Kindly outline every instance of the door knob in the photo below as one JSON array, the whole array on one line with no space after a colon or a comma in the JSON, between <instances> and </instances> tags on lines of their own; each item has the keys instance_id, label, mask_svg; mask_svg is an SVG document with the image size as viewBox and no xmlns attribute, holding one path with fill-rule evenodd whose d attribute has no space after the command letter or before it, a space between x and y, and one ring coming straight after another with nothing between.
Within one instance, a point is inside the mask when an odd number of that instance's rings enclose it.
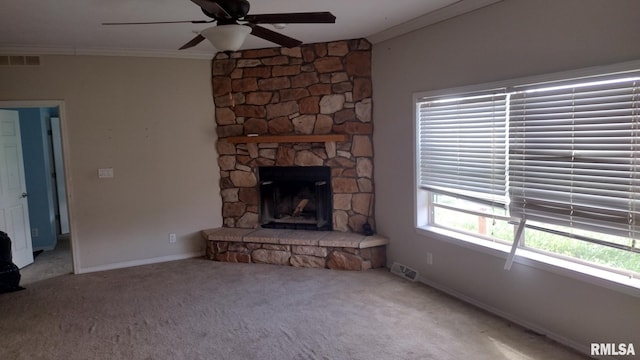
<instances>
[{"instance_id":1,"label":"door knob","mask_svg":"<svg viewBox=\"0 0 640 360\"><path fill-rule=\"evenodd\" d=\"M24 192L21 194L21 198L25 198L29 196L28 195L26 192Z\"/></svg>"}]
</instances>

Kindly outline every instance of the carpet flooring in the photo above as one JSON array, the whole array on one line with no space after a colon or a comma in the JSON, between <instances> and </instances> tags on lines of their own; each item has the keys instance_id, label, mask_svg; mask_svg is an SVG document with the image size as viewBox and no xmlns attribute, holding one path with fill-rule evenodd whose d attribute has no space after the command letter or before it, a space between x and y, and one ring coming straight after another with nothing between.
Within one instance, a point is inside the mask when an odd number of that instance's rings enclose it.
<instances>
[{"instance_id":1,"label":"carpet flooring","mask_svg":"<svg viewBox=\"0 0 640 360\"><path fill-rule=\"evenodd\" d=\"M58 240L54 250L44 251L34 257L34 262L20 270L21 276L21 285L27 287L29 284L46 279L72 273L73 271L72 258L70 244L70 240L68 236L58 237Z\"/></svg>"},{"instance_id":2,"label":"carpet flooring","mask_svg":"<svg viewBox=\"0 0 640 360\"><path fill-rule=\"evenodd\" d=\"M570 360L587 359L580 354L421 284L408 282L382 269L358 272L309 269L270 265L221 263L200 259L191 259L81 275L65 275L31 283L26 290L0 295L0 359L310 359L369 359L506 360L555 359Z\"/></svg>"}]
</instances>

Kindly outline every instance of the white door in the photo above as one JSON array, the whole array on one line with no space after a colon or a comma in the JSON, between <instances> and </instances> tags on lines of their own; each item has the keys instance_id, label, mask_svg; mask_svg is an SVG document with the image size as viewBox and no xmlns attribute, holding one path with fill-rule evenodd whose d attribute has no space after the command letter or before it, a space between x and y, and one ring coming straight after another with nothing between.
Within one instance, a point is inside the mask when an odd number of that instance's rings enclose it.
<instances>
[{"instance_id":1,"label":"white door","mask_svg":"<svg viewBox=\"0 0 640 360\"><path fill-rule=\"evenodd\" d=\"M60 119L57 117L50 118L52 137L52 143L54 163L54 167L56 175L56 188L60 227L60 234L67 234L70 232L69 227L68 208L66 198L65 172L64 172L61 134Z\"/></svg>"},{"instance_id":2,"label":"white door","mask_svg":"<svg viewBox=\"0 0 640 360\"><path fill-rule=\"evenodd\" d=\"M22 150L18 112L10 110L0 110L0 230L6 232L12 241L13 262L20 268L32 263L33 257L28 210L24 168Z\"/></svg>"}]
</instances>

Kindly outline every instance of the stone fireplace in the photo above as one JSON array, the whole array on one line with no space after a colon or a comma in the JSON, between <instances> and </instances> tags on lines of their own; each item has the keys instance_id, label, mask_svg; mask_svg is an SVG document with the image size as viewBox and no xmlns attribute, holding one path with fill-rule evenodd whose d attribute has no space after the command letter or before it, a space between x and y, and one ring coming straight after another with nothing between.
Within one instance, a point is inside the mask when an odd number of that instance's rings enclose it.
<instances>
[{"instance_id":1,"label":"stone fireplace","mask_svg":"<svg viewBox=\"0 0 640 360\"><path fill-rule=\"evenodd\" d=\"M365 38L325 43L309 44L294 48L274 48L242 51L230 54L218 53L212 63L212 80L217 126L221 192L223 203L223 227L203 230L202 234L207 243L207 257L214 261L256 263L349 270L364 270L385 266L387 238L379 235L363 235L363 224L368 223L375 229L374 214L373 130L372 119L371 45Z\"/></svg>"},{"instance_id":2,"label":"stone fireplace","mask_svg":"<svg viewBox=\"0 0 640 360\"><path fill-rule=\"evenodd\" d=\"M261 228L312 230L332 230L331 177L331 168L322 166L296 167L280 167L274 166L272 167L258 167L258 174L260 189L260 211L259 215Z\"/></svg>"},{"instance_id":3,"label":"stone fireplace","mask_svg":"<svg viewBox=\"0 0 640 360\"><path fill-rule=\"evenodd\" d=\"M217 125L221 192L223 203L223 223L225 228L255 229L261 227L300 229L309 228L362 234L362 225L367 222L374 226L374 197L372 122L371 45L365 38L324 43L309 44L294 48L273 48L241 51L230 54L218 53L212 62L212 81ZM297 174L314 172L317 167L326 169L325 179L308 181L296 190L297 194L291 193L289 185L275 184L264 177L273 175L274 168L297 169ZM287 199L276 206L271 200L276 193ZM319 200L318 195L328 195L329 199ZM295 209L302 204L299 214Z\"/></svg>"}]
</instances>

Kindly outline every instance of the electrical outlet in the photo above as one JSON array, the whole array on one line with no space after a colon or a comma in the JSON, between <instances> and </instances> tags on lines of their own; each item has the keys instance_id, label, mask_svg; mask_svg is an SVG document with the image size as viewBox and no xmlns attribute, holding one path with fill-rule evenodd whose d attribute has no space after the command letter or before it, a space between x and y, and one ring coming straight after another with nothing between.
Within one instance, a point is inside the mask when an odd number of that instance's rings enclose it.
<instances>
[{"instance_id":1,"label":"electrical outlet","mask_svg":"<svg viewBox=\"0 0 640 360\"><path fill-rule=\"evenodd\" d=\"M427 263L428 265L432 265L433 263L433 254L431 252L427 252L426 257Z\"/></svg>"},{"instance_id":2,"label":"electrical outlet","mask_svg":"<svg viewBox=\"0 0 640 360\"><path fill-rule=\"evenodd\" d=\"M171 244L176 243L176 234L174 233L170 233L169 236L169 243Z\"/></svg>"},{"instance_id":3,"label":"electrical outlet","mask_svg":"<svg viewBox=\"0 0 640 360\"><path fill-rule=\"evenodd\" d=\"M31 231L31 236L33 237L37 237L39 236L39 232L38 228L32 228Z\"/></svg>"}]
</instances>

